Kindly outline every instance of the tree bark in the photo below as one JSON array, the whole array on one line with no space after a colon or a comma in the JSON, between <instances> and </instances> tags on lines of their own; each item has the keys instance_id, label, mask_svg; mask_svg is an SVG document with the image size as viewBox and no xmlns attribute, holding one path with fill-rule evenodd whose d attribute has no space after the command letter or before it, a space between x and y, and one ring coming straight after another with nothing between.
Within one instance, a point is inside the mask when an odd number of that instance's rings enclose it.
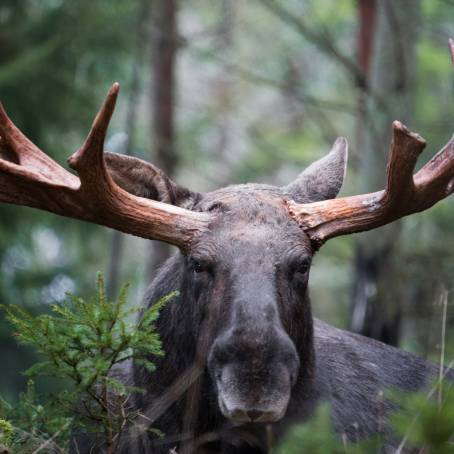
<instances>
[{"instance_id":1,"label":"tree bark","mask_svg":"<svg viewBox=\"0 0 454 454\"><path fill-rule=\"evenodd\" d=\"M178 7L177 0L154 0L153 36L152 63L153 67L152 96L151 104L152 112L152 161L172 178L178 166L178 157L175 142L175 101L176 79L175 67L178 48L177 21L177 11ZM154 242L151 247L151 252L148 267L148 276L153 277L157 267L169 257L171 250L169 245L159 242Z\"/></svg>"},{"instance_id":2,"label":"tree bark","mask_svg":"<svg viewBox=\"0 0 454 454\"><path fill-rule=\"evenodd\" d=\"M220 187L230 184L232 167L237 160L235 145L235 132L237 128L236 120L232 114L234 107L234 100L235 96L234 89L234 79L229 68L233 60L234 40L236 22L239 5L235 0L222 0L221 4L222 10L222 15L218 33L218 39L217 52L221 55L224 62L220 67L218 75L214 85L214 98L216 129L217 138L215 146L217 157L214 172L216 176L216 184Z\"/></svg>"},{"instance_id":3,"label":"tree bark","mask_svg":"<svg viewBox=\"0 0 454 454\"><path fill-rule=\"evenodd\" d=\"M142 64L144 49L147 39L148 22L151 4L149 0L141 0L138 10L137 25L137 34L136 39L135 54L132 65L131 81L125 123L125 132L127 136L127 141L125 145L125 154L132 155L134 144L134 137L137 120L137 109L141 87L140 72ZM119 289L121 266L123 260L124 244L125 238L124 234L118 231L114 231L112 235L107 277L108 293L111 298L115 297Z\"/></svg>"},{"instance_id":4,"label":"tree bark","mask_svg":"<svg viewBox=\"0 0 454 454\"><path fill-rule=\"evenodd\" d=\"M359 172L361 179L361 193L382 188L384 183L387 147L390 142L391 124L394 119L398 119L407 124L411 123L414 101L413 97L415 60L415 49L420 11L420 0L384 0L377 2L373 0L360 0L358 4L359 20L358 49L358 62L366 78L367 84L386 101L386 106L377 106L363 90L359 89L358 112L356 142L359 158ZM354 262L353 294L351 328L355 331L393 345L398 343L400 335L401 313L398 271L399 252L397 246L397 240L401 230L401 224L396 222L375 232L364 233L356 237L356 250Z\"/></svg>"}]
</instances>

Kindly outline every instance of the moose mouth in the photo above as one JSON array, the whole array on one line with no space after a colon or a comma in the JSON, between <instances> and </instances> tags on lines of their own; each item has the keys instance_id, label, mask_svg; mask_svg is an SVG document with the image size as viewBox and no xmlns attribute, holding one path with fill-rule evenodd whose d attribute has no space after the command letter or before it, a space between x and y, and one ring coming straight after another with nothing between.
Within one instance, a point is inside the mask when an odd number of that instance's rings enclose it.
<instances>
[{"instance_id":1,"label":"moose mouth","mask_svg":"<svg viewBox=\"0 0 454 454\"><path fill-rule=\"evenodd\" d=\"M279 421L285 414L287 408L288 398L286 403L282 408L269 410L251 409L246 409L246 406L238 406L233 408L229 408L222 397L220 395L218 401L221 412L224 416L236 425L249 424L249 423L260 424L267 424Z\"/></svg>"},{"instance_id":2,"label":"moose mouth","mask_svg":"<svg viewBox=\"0 0 454 454\"><path fill-rule=\"evenodd\" d=\"M279 376L279 383L267 383L251 382L243 377L232 374L231 368L226 367L217 381L218 397L218 404L222 415L235 424L246 424L251 423L266 424L273 423L283 418L286 412L290 397L291 386L289 373L284 373Z\"/></svg>"}]
</instances>

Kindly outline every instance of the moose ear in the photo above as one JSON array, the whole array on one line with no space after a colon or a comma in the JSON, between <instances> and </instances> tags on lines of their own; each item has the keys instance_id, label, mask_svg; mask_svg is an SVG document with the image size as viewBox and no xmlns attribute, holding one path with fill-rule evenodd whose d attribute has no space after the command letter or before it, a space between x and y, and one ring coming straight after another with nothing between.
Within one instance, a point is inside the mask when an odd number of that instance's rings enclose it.
<instances>
[{"instance_id":1,"label":"moose ear","mask_svg":"<svg viewBox=\"0 0 454 454\"><path fill-rule=\"evenodd\" d=\"M191 209L200 198L200 194L191 191L181 186L174 182L159 168L143 160L133 157L109 152L105 152L104 155L106 164L110 174L115 182L123 189L134 195L178 206L187 209Z\"/></svg>"},{"instance_id":2,"label":"moose ear","mask_svg":"<svg viewBox=\"0 0 454 454\"><path fill-rule=\"evenodd\" d=\"M308 167L291 183L284 188L284 192L297 203L305 203L332 199L336 197L342 186L346 172L347 161L348 157L348 144L345 138L341 137L336 139L331 150L327 155L313 163Z\"/></svg>"}]
</instances>

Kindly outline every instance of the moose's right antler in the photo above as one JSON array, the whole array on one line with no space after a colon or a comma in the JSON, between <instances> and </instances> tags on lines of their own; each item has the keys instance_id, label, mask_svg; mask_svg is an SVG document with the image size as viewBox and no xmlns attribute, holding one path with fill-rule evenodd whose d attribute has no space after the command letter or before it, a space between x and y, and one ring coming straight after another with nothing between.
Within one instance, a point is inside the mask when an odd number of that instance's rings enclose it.
<instances>
[{"instance_id":1,"label":"moose's right antler","mask_svg":"<svg viewBox=\"0 0 454 454\"><path fill-rule=\"evenodd\" d=\"M148 239L161 240L179 247L183 252L187 250L194 236L208 227L210 218L207 214L194 212L171 205L135 196L121 189L112 179L107 170L103 155L103 147L108 126L113 113L120 85L116 83L112 86L83 146L69 158L68 162L71 168L77 171L79 178L65 170L25 137L9 118L0 103L0 202L24 205L49 211L60 215L88 221Z\"/></svg>"},{"instance_id":2,"label":"moose's right antler","mask_svg":"<svg viewBox=\"0 0 454 454\"><path fill-rule=\"evenodd\" d=\"M298 204L292 201L288 202L289 214L296 219L309 237L316 249L328 239L341 235L368 230L384 225L407 215L425 210L454 192L454 136L420 171L413 175L414 168L420 154L425 147L425 140L417 134L411 132L397 120L393 124L393 138L388 160L387 175L387 183L384 191L305 204ZM454 64L454 41L450 40L450 51Z\"/></svg>"},{"instance_id":3,"label":"moose's right antler","mask_svg":"<svg viewBox=\"0 0 454 454\"><path fill-rule=\"evenodd\" d=\"M317 248L329 239L338 236L377 228L407 215L425 210L454 192L454 138L417 173L413 176L413 170L419 155L425 146L425 141L418 135L407 130L405 126L396 121L393 125L393 140L389 156L386 189L378 192L305 204L288 203L290 213L299 223Z\"/></svg>"}]
</instances>

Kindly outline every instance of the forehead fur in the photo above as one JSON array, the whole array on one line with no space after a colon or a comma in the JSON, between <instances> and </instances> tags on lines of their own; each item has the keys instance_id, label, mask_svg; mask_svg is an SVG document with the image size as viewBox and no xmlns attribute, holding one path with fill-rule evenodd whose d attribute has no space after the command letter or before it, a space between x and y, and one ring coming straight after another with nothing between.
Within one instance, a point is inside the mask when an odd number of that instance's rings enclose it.
<instances>
[{"instance_id":1,"label":"forehead fur","mask_svg":"<svg viewBox=\"0 0 454 454\"><path fill-rule=\"evenodd\" d=\"M308 238L295 221L290 217L285 203L286 197L281 189L270 185L252 184L234 185L205 194L196 207L200 211L211 212L217 215L208 236L203 236L198 243L200 245L206 242L206 247L227 249L248 246L270 249L275 249L275 253L281 253L296 246L310 250L310 243Z\"/></svg>"},{"instance_id":2,"label":"forehead fur","mask_svg":"<svg viewBox=\"0 0 454 454\"><path fill-rule=\"evenodd\" d=\"M196 207L197 211L214 212L222 212L226 213L230 212L243 213L244 218L254 217L266 210L278 209L284 207L284 195L281 189L275 186L260 184L242 184L240 185L233 185L204 194Z\"/></svg>"}]
</instances>

